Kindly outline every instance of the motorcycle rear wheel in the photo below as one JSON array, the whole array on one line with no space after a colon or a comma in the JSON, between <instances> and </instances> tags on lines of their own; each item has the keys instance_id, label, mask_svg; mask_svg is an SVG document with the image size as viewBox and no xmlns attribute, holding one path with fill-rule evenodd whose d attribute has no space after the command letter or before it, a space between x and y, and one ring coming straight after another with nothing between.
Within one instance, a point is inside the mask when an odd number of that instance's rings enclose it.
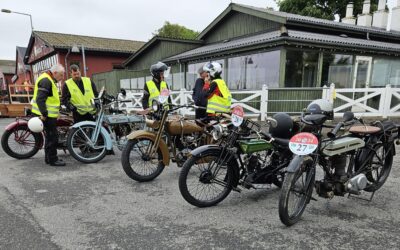
<instances>
[{"instance_id":1,"label":"motorcycle rear wheel","mask_svg":"<svg viewBox=\"0 0 400 250\"><path fill-rule=\"evenodd\" d=\"M281 222L287 226L293 225L299 221L307 205L311 198L314 183L315 175L315 168L311 166L312 161L303 161L302 166L295 172L290 172L286 174L283 184L279 199L279 215ZM298 197L297 203L296 201L293 206L291 199ZM294 209L291 212L291 206Z\"/></svg>"},{"instance_id":2,"label":"motorcycle rear wheel","mask_svg":"<svg viewBox=\"0 0 400 250\"><path fill-rule=\"evenodd\" d=\"M370 183L364 190L368 192L373 192L381 188L386 181L390 173L392 167L393 161L393 147L386 146L383 144L379 144L374 146L374 150L373 155L369 161L368 166L369 171L365 173L367 178Z\"/></svg>"},{"instance_id":3,"label":"motorcycle rear wheel","mask_svg":"<svg viewBox=\"0 0 400 250\"><path fill-rule=\"evenodd\" d=\"M125 173L132 179L139 182L146 182L151 181L157 177L161 174L165 167L163 160L163 156L160 147L150 158L146 153L153 143L153 140L146 138L140 138L138 139L128 140L122 152L121 161L122 166Z\"/></svg>"},{"instance_id":4,"label":"motorcycle rear wheel","mask_svg":"<svg viewBox=\"0 0 400 250\"><path fill-rule=\"evenodd\" d=\"M95 146L100 148L98 149L94 149L87 143L89 142L87 138L91 138L96 126L91 125L85 125L77 128L73 128L68 134L67 141L67 146L68 150L73 157L77 160L83 163L95 163L103 159L106 155L107 151L105 143L106 141L104 136L102 132L100 132Z\"/></svg>"},{"instance_id":5,"label":"motorcycle rear wheel","mask_svg":"<svg viewBox=\"0 0 400 250\"><path fill-rule=\"evenodd\" d=\"M216 205L225 199L231 191L233 187L234 175L232 169L234 162L219 162L221 158L220 156L220 152L214 152L206 152L200 157L193 156L186 161L183 166L179 178L179 189L184 199L191 204L198 207L208 207Z\"/></svg>"},{"instance_id":6,"label":"motorcycle rear wheel","mask_svg":"<svg viewBox=\"0 0 400 250\"><path fill-rule=\"evenodd\" d=\"M40 149L43 143L43 139L41 134L37 133L32 133L26 125L20 125L10 130L6 130L3 134L1 140L1 144L3 149L6 154L14 158L19 159L26 159L30 158L36 154Z\"/></svg>"}]
</instances>

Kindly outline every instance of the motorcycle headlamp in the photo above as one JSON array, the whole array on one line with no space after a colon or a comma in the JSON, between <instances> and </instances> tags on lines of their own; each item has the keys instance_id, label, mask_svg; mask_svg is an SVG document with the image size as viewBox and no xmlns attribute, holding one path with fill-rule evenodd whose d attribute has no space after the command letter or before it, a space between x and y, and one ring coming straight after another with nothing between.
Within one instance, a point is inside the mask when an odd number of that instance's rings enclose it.
<instances>
[{"instance_id":1,"label":"motorcycle headlamp","mask_svg":"<svg viewBox=\"0 0 400 250\"><path fill-rule=\"evenodd\" d=\"M212 132L212 136L215 141L217 141L222 138L223 134L223 128L222 126L218 124L219 125L215 125Z\"/></svg>"},{"instance_id":2,"label":"motorcycle headlamp","mask_svg":"<svg viewBox=\"0 0 400 250\"><path fill-rule=\"evenodd\" d=\"M159 105L158 101L154 100L153 100L152 105L152 109L155 113L156 112L159 110Z\"/></svg>"}]
</instances>

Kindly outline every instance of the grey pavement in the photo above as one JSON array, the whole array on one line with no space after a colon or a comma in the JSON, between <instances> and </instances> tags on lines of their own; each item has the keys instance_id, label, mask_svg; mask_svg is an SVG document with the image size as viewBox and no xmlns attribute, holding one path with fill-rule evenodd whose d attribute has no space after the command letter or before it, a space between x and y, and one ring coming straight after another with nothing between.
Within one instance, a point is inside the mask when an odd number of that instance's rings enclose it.
<instances>
[{"instance_id":1,"label":"grey pavement","mask_svg":"<svg viewBox=\"0 0 400 250\"><path fill-rule=\"evenodd\" d=\"M396 156L392 171L387 182L376 194L372 202L339 197L329 200L318 198L307 207L302 220L294 226L288 228L281 224L278 215L278 201L279 189L273 188L266 190L245 190L241 193L233 192L218 206L200 209L189 205L180 195L177 182L180 169L173 165L169 167L154 181L147 183L137 183L125 175L120 164L120 153L108 156L99 163L87 165L76 162L73 158L60 151L60 156L67 162L68 166L56 168L44 164L44 155L42 150L30 160L15 160L0 150L0 249L400 249L400 172L399 167L400 157ZM5 126L13 119L0 119L1 134Z\"/></svg>"}]
</instances>

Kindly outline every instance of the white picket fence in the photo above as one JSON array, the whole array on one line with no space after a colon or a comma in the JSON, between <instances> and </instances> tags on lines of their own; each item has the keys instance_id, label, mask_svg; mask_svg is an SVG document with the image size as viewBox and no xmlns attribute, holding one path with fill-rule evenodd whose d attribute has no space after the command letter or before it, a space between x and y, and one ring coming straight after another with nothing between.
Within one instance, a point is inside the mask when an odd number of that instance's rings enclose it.
<instances>
[{"instance_id":1,"label":"white picket fence","mask_svg":"<svg viewBox=\"0 0 400 250\"><path fill-rule=\"evenodd\" d=\"M329 100L334 106L335 116L339 117L343 115L344 111L349 110L353 111L357 116L374 117L378 117L382 118L400 116L400 88L393 88L388 85L384 88L343 89L335 89L334 83L330 87L316 88L312 88L313 91L320 89L322 94L320 98ZM267 115L271 113L268 109L268 104L272 102L294 102L301 101L305 103L311 102L313 100L299 100L295 99L287 100L268 100L269 95L269 91L305 91L305 88L268 88L264 85L261 90L243 91L232 91L233 97L243 94L247 97L240 99L232 99L232 105L240 105L245 109L246 116L256 118L264 119ZM171 97L173 104L186 105L192 103L192 92L182 89L179 91L171 91ZM142 94L128 92L126 97L132 99L132 103L122 104L128 111L133 110L142 110L141 102ZM180 109L180 113L184 115L194 115L193 109ZM248 104L257 102L260 108L255 108ZM294 113L300 113L300 110Z\"/></svg>"}]
</instances>

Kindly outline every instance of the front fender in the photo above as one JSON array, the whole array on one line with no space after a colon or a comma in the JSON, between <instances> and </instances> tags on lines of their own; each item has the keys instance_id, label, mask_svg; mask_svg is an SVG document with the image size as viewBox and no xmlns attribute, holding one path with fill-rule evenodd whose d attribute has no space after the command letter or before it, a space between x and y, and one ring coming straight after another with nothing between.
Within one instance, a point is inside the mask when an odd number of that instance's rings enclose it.
<instances>
[{"instance_id":1,"label":"front fender","mask_svg":"<svg viewBox=\"0 0 400 250\"><path fill-rule=\"evenodd\" d=\"M127 136L128 140L132 140L144 138L148 139L154 142L156 138L156 134L145 130L138 130L131 133ZM163 159L163 162L165 166L168 166L170 162L170 156L169 152L168 147L163 139L161 138L159 143L159 147L161 151Z\"/></svg>"},{"instance_id":2,"label":"front fender","mask_svg":"<svg viewBox=\"0 0 400 250\"><path fill-rule=\"evenodd\" d=\"M106 148L107 150L111 150L113 149L113 145L111 136L109 132L103 127L101 127L100 133L102 133L105 139ZM96 127L96 123L92 121L83 121L78 123L77 123L72 126L71 128L80 128L80 127L88 125Z\"/></svg>"},{"instance_id":3,"label":"front fender","mask_svg":"<svg viewBox=\"0 0 400 250\"><path fill-rule=\"evenodd\" d=\"M296 172L300 167L302 164L305 158L305 156L295 155L293 159L291 161L288 167L287 168L287 172L291 172L292 173Z\"/></svg>"},{"instance_id":4,"label":"front fender","mask_svg":"<svg viewBox=\"0 0 400 250\"><path fill-rule=\"evenodd\" d=\"M16 127L23 125L26 125L27 127L28 121L22 120L18 120L16 121L15 121L7 125L5 128L6 131L12 130Z\"/></svg>"},{"instance_id":5,"label":"front fender","mask_svg":"<svg viewBox=\"0 0 400 250\"><path fill-rule=\"evenodd\" d=\"M204 156L211 155L221 156L221 159L226 159L230 158L230 160L226 167L230 168L233 172L233 178L234 176L233 185L235 187L237 187L240 177L240 171L238 163L235 156L232 152L223 149L225 148L218 145L212 144L211 144L209 145L204 145L197 148L191 151L191 156L193 157L200 158Z\"/></svg>"}]
</instances>

